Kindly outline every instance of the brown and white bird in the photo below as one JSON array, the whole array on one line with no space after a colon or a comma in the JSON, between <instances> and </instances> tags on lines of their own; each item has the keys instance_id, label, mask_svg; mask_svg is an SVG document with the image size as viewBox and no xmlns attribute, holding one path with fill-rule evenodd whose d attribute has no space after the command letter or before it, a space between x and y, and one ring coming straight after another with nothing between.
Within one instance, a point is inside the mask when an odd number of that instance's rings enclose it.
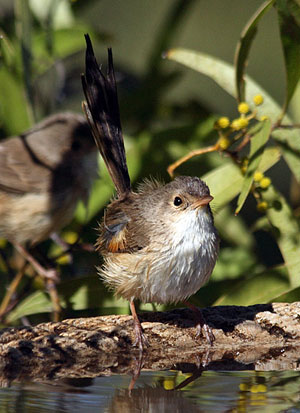
<instances>
[{"instance_id":1,"label":"brown and white bird","mask_svg":"<svg viewBox=\"0 0 300 413\"><path fill-rule=\"evenodd\" d=\"M108 66L107 77L102 73L95 58L90 38L86 35L87 48L86 53L86 68L82 80L86 101L84 109L97 145L115 185L117 196L107 207L96 246L104 258L104 265L100 272L102 278L107 285L115 290L116 294L129 300L134 319L136 335L136 342L142 350L146 342L135 308L134 301L153 302L165 304L170 303L184 302L208 281L217 259L219 240L209 205L213 198L206 184L197 177L182 176L165 185L152 180L147 180L138 187L137 191L132 190L128 172L119 112L118 100L113 65L112 51L108 48ZM190 305L198 314L199 332L203 329L208 341L212 343L213 337L212 332L204 321L199 310Z\"/></svg>"},{"instance_id":2,"label":"brown and white bird","mask_svg":"<svg viewBox=\"0 0 300 413\"><path fill-rule=\"evenodd\" d=\"M78 200L87 200L92 182L97 175L97 149L88 124L82 115L71 113L62 113L50 116L19 136L11 137L0 142L0 237L10 241L29 262L34 266L38 273L47 278L55 277L55 272L45 268L34 258L27 248L35 245L48 238L71 221Z\"/></svg>"}]
</instances>

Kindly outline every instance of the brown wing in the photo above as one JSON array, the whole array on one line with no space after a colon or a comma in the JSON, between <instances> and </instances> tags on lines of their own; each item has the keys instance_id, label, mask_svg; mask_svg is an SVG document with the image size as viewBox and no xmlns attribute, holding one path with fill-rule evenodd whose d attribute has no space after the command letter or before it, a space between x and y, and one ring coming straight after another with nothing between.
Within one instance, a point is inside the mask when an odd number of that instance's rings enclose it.
<instances>
[{"instance_id":1,"label":"brown wing","mask_svg":"<svg viewBox=\"0 0 300 413\"><path fill-rule=\"evenodd\" d=\"M0 143L0 189L9 192L15 193L38 192L44 191L48 186L51 173L51 168L38 162L28 149L26 146L26 141L18 137L5 140Z\"/></svg>"},{"instance_id":2,"label":"brown wing","mask_svg":"<svg viewBox=\"0 0 300 413\"><path fill-rule=\"evenodd\" d=\"M68 165L73 162L71 156L66 156L72 152L72 145L76 140L79 135L82 139L82 143L87 146L94 145L87 123L82 116L74 113L60 113L48 117L20 136L9 138L0 142L0 189L10 192L17 193L38 192L45 191L53 186L53 172L64 166L66 175L72 173Z\"/></svg>"},{"instance_id":3,"label":"brown wing","mask_svg":"<svg viewBox=\"0 0 300 413\"><path fill-rule=\"evenodd\" d=\"M128 198L126 199L113 201L108 207L105 213L100 229L100 235L97 241L96 247L103 254L110 252L116 253L131 252L141 250L149 244L148 232L145 226L147 224L136 218L133 212L136 208L132 199Z\"/></svg>"}]
</instances>

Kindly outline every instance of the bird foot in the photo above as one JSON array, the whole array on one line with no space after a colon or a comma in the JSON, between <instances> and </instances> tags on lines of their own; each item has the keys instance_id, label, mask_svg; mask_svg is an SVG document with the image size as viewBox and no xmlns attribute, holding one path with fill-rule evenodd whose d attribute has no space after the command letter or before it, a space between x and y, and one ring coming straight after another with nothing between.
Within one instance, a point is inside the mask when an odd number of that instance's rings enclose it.
<instances>
[{"instance_id":1,"label":"bird foot","mask_svg":"<svg viewBox=\"0 0 300 413\"><path fill-rule=\"evenodd\" d=\"M205 323L201 325L201 323L199 322L196 327L197 332L196 333L196 339L200 337L202 335L204 336L207 342L210 346L212 346L214 341L215 341L215 337L211 328L204 322Z\"/></svg>"},{"instance_id":2,"label":"bird foot","mask_svg":"<svg viewBox=\"0 0 300 413\"><path fill-rule=\"evenodd\" d=\"M146 349L145 348L149 347L149 342L147 338L143 332L142 328L141 323L134 318L134 326L135 336L135 340L133 344L134 347L138 347L141 353L142 352Z\"/></svg>"},{"instance_id":3,"label":"bird foot","mask_svg":"<svg viewBox=\"0 0 300 413\"><path fill-rule=\"evenodd\" d=\"M197 330L196 334L196 338L198 338L202 335L204 336L207 342L210 346L212 346L214 341L215 341L215 337L211 329L206 322L205 319L202 314L201 310L191 303L187 301L183 302L192 310L195 316L197 322L196 329Z\"/></svg>"}]
</instances>

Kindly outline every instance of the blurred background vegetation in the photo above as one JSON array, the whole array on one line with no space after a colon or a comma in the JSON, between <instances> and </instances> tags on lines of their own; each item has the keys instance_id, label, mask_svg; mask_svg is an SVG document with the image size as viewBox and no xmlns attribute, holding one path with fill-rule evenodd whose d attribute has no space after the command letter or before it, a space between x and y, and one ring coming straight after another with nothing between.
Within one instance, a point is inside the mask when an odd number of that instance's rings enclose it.
<instances>
[{"instance_id":1,"label":"blurred background vegetation","mask_svg":"<svg viewBox=\"0 0 300 413\"><path fill-rule=\"evenodd\" d=\"M210 282L191 299L196 305L231 304L245 305L280 300L297 300L300 292L300 242L299 238L300 178L300 90L297 86L300 73L300 7L296 0L261 1L219 0L206 1L184 0L120 1L100 0L0 0L0 138L18 134L49 114L69 110L81 112L82 93L80 75L84 70L84 33L89 33L93 41L98 62L105 62L107 45L113 48L123 127L130 174L134 183L150 175L169 181L167 167L191 151L226 141L226 145L216 147L214 152L194 157L180 165L175 174L204 176L214 196L215 221L222 239L219 259ZM62 279L58 286L64 317L128 312L128 302L115 298L102 284L94 268L102 262L97 253L75 250L72 264L64 256L57 261ZM51 318L51 302L41 280L29 269L1 321L3 325L43 321ZM82 242L94 244L97 234L95 229L113 192L113 186L100 159L100 177L95 183L88 208L79 205L73 221L61 234L66 241L74 243L79 233ZM238 130L229 126L223 129L216 123L220 117L237 118L251 117L247 126ZM0 259L0 303L13 276L4 261ZM19 259L11 245L1 239L1 246L13 270L18 269ZM55 256L61 252L50 240L41 245L48 256ZM254 177L258 171L271 179L265 189ZM237 105L246 99L250 109L248 115L238 113ZM255 109L252 99L258 93L264 97L264 103ZM248 75L245 94L243 81L246 70ZM142 309L152 309L152 305L141 305ZM263 114L268 120L260 121ZM279 127L279 119L285 128Z\"/></svg>"}]
</instances>

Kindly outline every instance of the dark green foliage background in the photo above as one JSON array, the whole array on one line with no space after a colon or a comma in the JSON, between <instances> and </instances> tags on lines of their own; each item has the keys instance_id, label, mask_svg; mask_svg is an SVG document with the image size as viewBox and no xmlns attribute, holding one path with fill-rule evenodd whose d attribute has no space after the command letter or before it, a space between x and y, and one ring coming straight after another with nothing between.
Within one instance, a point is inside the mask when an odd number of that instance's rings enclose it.
<instances>
[{"instance_id":1,"label":"dark green foliage background","mask_svg":"<svg viewBox=\"0 0 300 413\"><path fill-rule=\"evenodd\" d=\"M168 181L167 166L192 150L215 143L219 137L213 125L219 116L237 117L237 100L244 100L243 76L248 59L247 71L260 84L261 95L269 94L260 110L274 122L281 119L289 104L290 112L284 123L299 123L299 99L291 99L299 79L299 41L300 9L296 1L226 1L198 2L190 0L138 2L82 0L61 2L66 8L57 10L55 1L44 15L36 3L24 0L1 1L0 8L2 18L0 48L0 137L20 133L48 114L66 110L81 111L82 94L80 76L84 69L84 33L90 33L99 63L106 61L106 46L113 46L124 134L130 174L134 183L150 175ZM176 174L205 176L215 197L216 224L222 239L219 260L209 283L192 298L197 305L262 303L278 299L297 300L300 283L300 262L292 248L300 253L299 229L300 135L299 128L276 130L272 139L267 135L268 145L261 146L267 163L264 171L275 165L268 173L273 183L264 196L272 204L280 202L280 211L271 208L266 215L258 214L253 197L244 192L247 199L239 215L234 217L238 195L243 189L244 178L228 157L216 153L193 158L176 170ZM74 251L74 264L60 263L61 281L58 288L65 317L128 312L128 303L107 291L98 278L95 267L102 262L97 253ZM95 184L88 208L79 205L73 221L61 234L68 240L81 233L81 241L94 244L97 235L95 229L113 192L113 186L101 160L100 177ZM42 283L29 271L22 283L14 306L6 316L5 323L16 324L25 316L33 323L51 317L51 303ZM178 52L173 61L162 58L162 53L171 48L184 47L232 62L242 32L235 63L236 73L236 90L232 79L228 88L221 85L228 80L216 61L212 68L195 66ZM0 302L11 279L4 264L0 261ZM12 247L3 241L1 245L13 268L17 269L17 259ZM60 251L48 240L42 246L49 256L55 256ZM268 7L255 21L250 17L262 7ZM286 28L292 25L295 31L291 34ZM152 306L148 304L140 307L151 310ZM251 78L248 90L254 90ZM234 64L229 64L234 75ZM197 70L192 71L179 63ZM243 155L250 153L248 146Z\"/></svg>"}]
</instances>

